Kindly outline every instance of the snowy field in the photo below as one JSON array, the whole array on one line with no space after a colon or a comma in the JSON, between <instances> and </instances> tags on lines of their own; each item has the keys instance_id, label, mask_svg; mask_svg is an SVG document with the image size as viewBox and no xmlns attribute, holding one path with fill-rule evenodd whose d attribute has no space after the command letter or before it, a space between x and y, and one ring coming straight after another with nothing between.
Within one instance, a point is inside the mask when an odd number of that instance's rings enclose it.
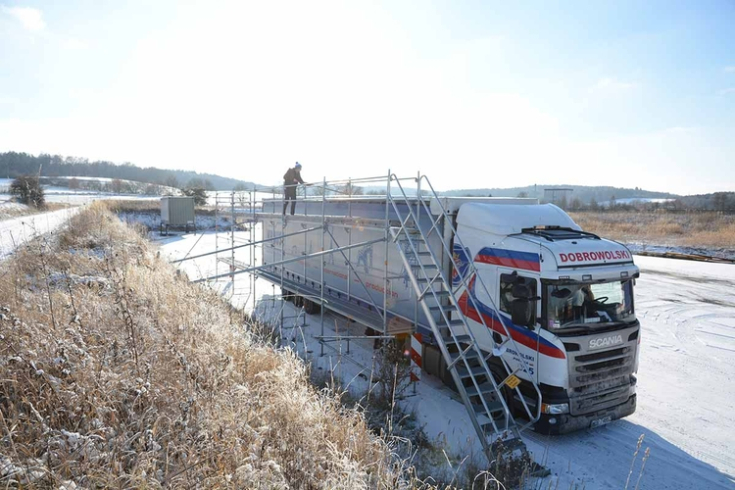
<instances>
[{"instance_id":1,"label":"snowy field","mask_svg":"<svg viewBox=\"0 0 735 490\"><path fill-rule=\"evenodd\" d=\"M735 489L735 381L735 266L646 257L635 257L643 272L636 287L636 304L642 330L637 413L603 427L562 436L545 436L526 431L529 448L553 473L543 487L566 489L575 483L587 489L619 489L624 488L639 436L644 433L645 439L632 473L630 489L634 488L640 472L642 454L648 446L650 451L639 489ZM284 316L284 340L321 370L333 369L357 396L366 391L374 360L371 340L352 340L348 348L347 342L328 344L320 357L321 347L313 337L320 334L319 315L309 316L278 300L277 287L262 279L255 281L255 291L247 274L238 274L233 284L227 277L212 284L236 305L252 309L254 296L259 298L258 315L263 318ZM404 401L433 440L445 442L447 451L460 458L469 455L480 459L480 447L463 406L454 393L424 373L415 393ZM229 238L209 233L201 235L180 235L159 240L163 255L173 259L229 247ZM210 256L181 264L181 268L193 279L226 272L229 267ZM336 330L361 335L364 330L328 313L325 317L325 335L334 335ZM249 262L249 251L243 249L236 251L236 261ZM236 244L248 239L248 233L236 233ZM438 466L433 469L434 474L443 470Z\"/></svg>"},{"instance_id":2,"label":"snowy field","mask_svg":"<svg viewBox=\"0 0 735 490\"><path fill-rule=\"evenodd\" d=\"M47 186L43 186L46 201L50 203L63 203L71 205L80 205L87 204L95 200L103 199L128 200L145 200L160 199L160 196L147 196L135 194L117 194L78 189L71 189L64 187ZM13 180L0 178L0 204L10 200L12 196L7 193ZM85 180L96 180L105 181L105 179L89 178ZM82 179L80 176L76 179Z\"/></svg>"}]
</instances>

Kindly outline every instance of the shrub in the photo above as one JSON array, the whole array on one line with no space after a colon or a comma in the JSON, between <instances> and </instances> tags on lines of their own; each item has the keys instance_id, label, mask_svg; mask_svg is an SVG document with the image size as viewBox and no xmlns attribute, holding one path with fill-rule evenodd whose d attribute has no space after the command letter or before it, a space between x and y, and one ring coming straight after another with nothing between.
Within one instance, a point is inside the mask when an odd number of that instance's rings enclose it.
<instances>
[{"instance_id":1,"label":"shrub","mask_svg":"<svg viewBox=\"0 0 735 490\"><path fill-rule=\"evenodd\" d=\"M181 190L187 197L193 197L196 206L201 206L206 205L207 200L207 196L206 191L203 187L188 187Z\"/></svg>"},{"instance_id":2,"label":"shrub","mask_svg":"<svg viewBox=\"0 0 735 490\"><path fill-rule=\"evenodd\" d=\"M20 176L11 183L10 190L11 195L16 196L19 202L37 208L43 208L45 205L45 197L43 189L39 182L39 178L35 176Z\"/></svg>"}]
</instances>

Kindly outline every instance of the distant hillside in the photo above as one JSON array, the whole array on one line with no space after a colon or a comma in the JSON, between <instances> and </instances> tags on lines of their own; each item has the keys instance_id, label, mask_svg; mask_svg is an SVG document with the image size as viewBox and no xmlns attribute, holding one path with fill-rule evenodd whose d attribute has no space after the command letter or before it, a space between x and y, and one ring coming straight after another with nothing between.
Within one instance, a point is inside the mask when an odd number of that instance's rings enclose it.
<instances>
[{"instance_id":1,"label":"distant hillside","mask_svg":"<svg viewBox=\"0 0 735 490\"><path fill-rule=\"evenodd\" d=\"M75 176L117 179L148 183L180 188L184 186L194 178L211 184L210 190L230 190L239 185L251 187L253 183L212 174L181 170L169 170L152 167L143 168L129 163L120 164L104 161L92 161L82 158L43 154L36 156L25 153L8 152L0 154L0 177L11 178L27 174L37 174L41 166L42 176L49 177Z\"/></svg>"},{"instance_id":2,"label":"distant hillside","mask_svg":"<svg viewBox=\"0 0 735 490\"><path fill-rule=\"evenodd\" d=\"M656 198L678 198L675 194L663 192L649 191L637 188L621 188L605 186L554 185L532 185L523 187L503 188L464 189L448 191L442 194L453 196L486 196L491 195L495 197L517 197L521 195L529 197L536 197L542 200L551 201L551 192L545 192L545 189L557 189L562 188L573 189L569 192L556 192L558 200L565 194L568 201L579 199L582 203L587 204L593 200L600 202L622 199L645 198L651 199Z\"/></svg>"}]
</instances>

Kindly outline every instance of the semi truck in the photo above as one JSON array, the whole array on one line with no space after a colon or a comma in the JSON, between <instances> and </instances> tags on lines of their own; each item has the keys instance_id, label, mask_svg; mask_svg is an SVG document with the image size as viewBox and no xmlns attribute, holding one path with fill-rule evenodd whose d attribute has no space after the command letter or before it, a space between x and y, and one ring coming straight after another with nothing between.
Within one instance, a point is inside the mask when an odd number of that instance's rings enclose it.
<instances>
[{"instance_id":1,"label":"semi truck","mask_svg":"<svg viewBox=\"0 0 735 490\"><path fill-rule=\"evenodd\" d=\"M366 332L409 339L410 356L417 369L414 380L427 374L438 377L460 394L479 433L499 433L511 426L553 435L598 426L633 413L636 407L636 380L641 332L635 313L634 286L639 270L626 246L582 230L562 208L530 198L461 198L412 196L402 192L400 197L384 196L303 199L297 202L295 215L283 217L281 199L266 200L258 219L263 225L263 262L258 274L280 285L312 314L323 307L366 326Z\"/></svg>"}]
</instances>

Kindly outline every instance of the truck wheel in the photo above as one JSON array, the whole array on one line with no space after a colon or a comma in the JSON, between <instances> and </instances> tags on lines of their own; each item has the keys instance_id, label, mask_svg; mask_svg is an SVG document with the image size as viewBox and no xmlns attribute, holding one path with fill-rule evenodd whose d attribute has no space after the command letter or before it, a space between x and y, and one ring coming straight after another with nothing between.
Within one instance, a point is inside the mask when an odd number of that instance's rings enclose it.
<instances>
[{"instance_id":1,"label":"truck wheel","mask_svg":"<svg viewBox=\"0 0 735 490\"><path fill-rule=\"evenodd\" d=\"M304 305L304 309L307 314L315 314L320 312L320 305L317 304L305 298L303 299Z\"/></svg>"}]
</instances>

